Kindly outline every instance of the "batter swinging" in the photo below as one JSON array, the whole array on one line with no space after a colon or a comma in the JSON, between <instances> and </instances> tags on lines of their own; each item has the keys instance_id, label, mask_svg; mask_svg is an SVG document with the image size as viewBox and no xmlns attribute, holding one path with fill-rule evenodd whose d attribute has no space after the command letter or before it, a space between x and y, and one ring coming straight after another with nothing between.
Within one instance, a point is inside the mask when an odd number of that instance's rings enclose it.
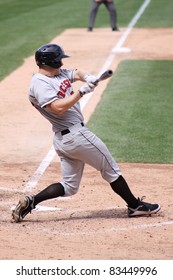
<instances>
[{"instance_id":1,"label":"batter swinging","mask_svg":"<svg viewBox=\"0 0 173 280\"><path fill-rule=\"evenodd\" d=\"M128 185L123 177L119 168L106 146L101 140L86 127L83 116L81 112L79 101L83 95L93 91L97 85L97 77L89 74L86 71L74 69L69 70L60 68L63 66L62 59L69 57L59 45L53 44L48 44L39 48L35 54L35 59L39 69L38 73L33 76L31 80L29 94L29 99L33 106L51 123L54 134L54 139L53 141L55 149L61 160L62 179L58 182L50 185L36 195L28 196L21 199L13 211L12 216L15 222L19 222L39 203L45 200L55 198L61 196L70 196L76 194L79 188L85 164L88 164L99 171L104 180L106 180L114 192L121 196L123 200L127 203L128 209L128 217L143 215L148 215L160 211L160 205L156 204L151 204L143 201L133 195ZM73 91L72 83L76 81L83 81L84 83L77 92Z\"/></svg>"}]
</instances>

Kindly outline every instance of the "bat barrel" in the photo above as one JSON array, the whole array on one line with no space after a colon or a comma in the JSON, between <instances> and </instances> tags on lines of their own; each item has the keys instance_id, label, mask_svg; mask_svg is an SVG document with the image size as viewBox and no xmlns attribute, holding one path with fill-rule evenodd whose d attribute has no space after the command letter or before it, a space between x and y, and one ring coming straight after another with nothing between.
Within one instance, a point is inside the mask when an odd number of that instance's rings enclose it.
<instances>
[{"instance_id":1,"label":"bat barrel","mask_svg":"<svg viewBox=\"0 0 173 280\"><path fill-rule=\"evenodd\" d=\"M107 72L108 76L112 76L113 72L112 70L107 70Z\"/></svg>"},{"instance_id":2,"label":"bat barrel","mask_svg":"<svg viewBox=\"0 0 173 280\"><path fill-rule=\"evenodd\" d=\"M103 73L102 73L98 79L98 81L102 81L109 78L113 75L113 71L109 69L110 70L107 70Z\"/></svg>"}]
</instances>

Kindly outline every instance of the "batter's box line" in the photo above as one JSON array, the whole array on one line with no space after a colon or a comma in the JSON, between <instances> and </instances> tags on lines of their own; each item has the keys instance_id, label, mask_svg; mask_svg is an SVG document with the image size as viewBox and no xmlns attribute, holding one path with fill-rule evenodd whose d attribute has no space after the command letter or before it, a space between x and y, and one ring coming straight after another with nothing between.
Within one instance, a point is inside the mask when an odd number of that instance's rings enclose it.
<instances>
[{"instance_id":1,"label":"batter's box line","mask_svg":"<svg viewBox=\"0 0 173 280\"><path fill-rule=\"evenodd\" d=\"M124 227L120 228L116 227L117 228L113 227L109 229L100 230L98 232L97 230L93 232L89 231L90 232L85 232L71 233L73 234L69 233L65 233L65 235L95 235L99 233L101 234L105 233L116 232L121 232L126 231L139 229L143 229L155 227L160 227L168 225L173 225L173 221L164 221L166 222L161 222L145 224L139 225L135 225L128 227ZM64 236L64 233L63 234Z\"/></svg>"},{"instance_id":2,"label":"batter's box line","mask_svg":"<svg viewBox=\"0 0 173 280\"><path fill-rule=\"evenodd\" d=\"M0 187L0 191L9 192L23 193L25 193L25 191L24 190L20 190L15 188L9 187L11 188L6 188Z\"/></svg>"},{"instance_id":3,"label":"batter's box line","mask_svg":"<svg viewBox=\"0 0 173 280\"><path fill-rule=\"evenodd\" d=\"M173 220L169 221L168 221L153 223L139 225L135 225L127 227L122 227L122 228L117 226L116 228L114 227L99 230L95 229L94 231L88 230L87 232L83 231L74 232L70 232L64 231L66 232L62 232L55 230L53 230L53 231L62 236L91 236L101 234L107 234L115 232L116 233L120 232L124 232L138 229L139 230L156 227L168 226L173 225ZM52 229L45 227L44 230L46 232L50 232Z\"/></svg>"}]
</instances>

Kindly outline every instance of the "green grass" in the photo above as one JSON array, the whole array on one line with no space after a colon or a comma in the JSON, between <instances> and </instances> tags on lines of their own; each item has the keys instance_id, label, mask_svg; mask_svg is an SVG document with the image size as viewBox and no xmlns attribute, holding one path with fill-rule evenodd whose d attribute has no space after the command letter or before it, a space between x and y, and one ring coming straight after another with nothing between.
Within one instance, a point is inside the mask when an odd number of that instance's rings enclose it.
<instances>
[{"instance_id":1,"label":"green grass","mask_svg":"<svg viewBox=\"0 0 173 280\"><path fill-rule=\"evenodd\" d=\"M72 0L39 0L35 1L31 0L0 0L0 22L1 26L0 33L0 47L1 45L0 59L1 63L0 68L0 79L4 78L8 74L22 64L25 58L31 55L39 46L48 42L67 28L74 27L79 27L86 26L87 15L84 16L84 11L79 18L80 10L85 11L84 6L84 2L77 0L73 1L73 5L71 5Z\"/></svg>"},{"instance_id":2,"label":"green grass","mask_svg":"<svg viewBox=\"0 0 173 280\"><path fill-rule=\"evenodd\" d=\"M91 0L20 0L0 0L0 62L0 80L21 65L26 57L30 56L39 46L48 42L67 28L78 28L82 27L87 29L89 12ZM172 23L172 13L173 7L172 0L152 0L146 12L139 21L140 26L150 26L154 21L157 26L170 26ZM131 0L129 1L115 0L118 16L118 23L120 27L126 27L143 2L143 0ZM109 27L109 16L108 12L102 4L96 18L95 27Z\"/></svg>"},{"instance_id":3,"label":"green grass","mask_svg":"<svg viewBox=\"0 0 173 280\"><path fill-rule=\"evenodd\" d=\"M114 77L109 84L107 89L99 105L89 121L88 126L99 136L107 143L108 147L113 155L118 161L127 162L141 162L164 163L173 163L173 119L172 115L173 93L173 85L172 81L173 61L123 61L120 65Z\"/></svg>"},{"instance_id":4,"label":"green grass","mask_svg":"<svg viewBox=\"0 0 173 280\"><path fill-rule=\"evenodd\" d=\"M173 1L171 0L151 0L151 1L145 12L141 18L139 20L136 25L138 27L150 27L154 28L161 27L172 27L173 25L173 20L172 22L173 14Z\"/></svg>"}]
</instances>

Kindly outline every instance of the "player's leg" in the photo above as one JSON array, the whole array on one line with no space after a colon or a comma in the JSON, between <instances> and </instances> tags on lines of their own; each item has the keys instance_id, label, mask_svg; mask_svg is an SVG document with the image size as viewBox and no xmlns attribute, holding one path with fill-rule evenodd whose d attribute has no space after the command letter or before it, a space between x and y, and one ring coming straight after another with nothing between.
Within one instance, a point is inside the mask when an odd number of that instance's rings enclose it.
<instances>
[{"instance_id":1,"label":"player's leg","mask_svg":"<svg viewBox=\"0 0 173 280\"><path fill-rule=\"evenodd\" d=\"M104 2L104 3L106 7L109 12L110 18L110 24L113 32L114 31L119 31L117 24L117 14L114 3L112 2Z\"/></svg>"},{"instance_id":2,"label":"player's leg","mask_svg":"<svg viewBox=\"0 0 173 280\"><path fill-rule=\"evenodd\" d=\"M136 207L137 203L137 199L135 198L122 175L118 165L117 164L113 158L105 144L94 134L88 130L86 129L87 130L82 130L81 132L84 138L80 140L80 142L83 147L80 151L78 155L78 158L83 158L84 162L92 166L100 172L104 180L105 179L111 185L112 189L124 199L128 205L131 205L131 207Z\"/></svg>"},{"instance_id":3,"label":"player's leg","mask_svg":"<svg viewBox=\"0 0 173 280\"><path fill-rule=\"evenodd\" d=\"M160 210L160 205L156 204L152 204L144 202L138 198L135 197L121 173L119 168L117 164L111 155L108 149L104 143L95 135L87 129L84 129L80 132L83 137L83 141L81 136L80 142L83 147L78 156L79 158L82 157L85 162L90 165L99 170L102 176L110 185L113 191L119 195L127 204L128 208L128 214L130 217L133 216L146 215L150 214L155 213Z\"/></svg>"},{"instance_id":4,"label":"player's leg","mask_svg":"<svg viewBox=\"0 0 173 280\"><path fill-rule=\"evenodd\" d=\"M63 196L65 193L63 185L58 182L50 185L36 195L29 195L24 197L20 199L17 205L13 211L12 212L12 216L15 222L19 222L29 213L36 207L36 205L43 201L61 196Z\"/></svg>"},{"instance_id":5,"label":"player's leg","mask_svg":"<svg viewBox=\"0 0 173 280\"><path fill-rule=\"evenodd\" d=\"M61 182L51 184L36 195L32 195L26 196L20 200L19 201L19 202L15 208L12 212L12 216L15 222L19 222L29 213L35 208L37 204L41 203L43 201L55 198L62 196L70 196L75 194L78 190L81 179L83 172L84 167L84 163L79 160L71 159L62 155L59 157L61 158L62 180Z\"/></svg>"},{"instance_id":6,"label":"player's leg","mask_svg":"<svg viewBox=\"0 0 173 280\"><path fill-rule=\"evenodd\" d=\"M60 155L61 161L61 170L62 180L59 182L63 185L65 194L63 195L66 196L71 196L77 193L78 191L81 180L83 174L84 166L84 162L81 160L73 158L67 157L69 156L62 155L61 157Z\"/></svg>"},{"instance_id":7,"label":"player's leg","mask_svg":"<svg viewBox=\"0 0 173 280\"><path fill-rule=\"evenodd\" d=\"M99 7L101 3L99 3L94 0L93 0L91 6L89 18L88 31L92 31L94 26L95 20L98 10Z\"/></svg>"},{"instance_id":8,"label":"player's leg","mask_svg":"<svg viewBox=\"0 0 173 280\"><path fill-rule=\"evenodd\" d=\"M69 157L64 155L59 152L58 152L61 162L61 174L62 178L59 183L54 183L50 185L40 192L34 196L32 196L32 197L34 201L33 203L34 207L39 203L45 200L56 198L60 196L70 196L76 194L79 188L80 183L82 176L84 167L84 163L81 160L69 158Z\"/></svg>"},{"instance_id":9,"label":"player's leg","mask_svg":"<svg viewBox=\"0 0 173 280\"><path fill-rule=\"evenodd\" d=\"M136 199L133 194L132 194L128 185L124 178L122 176L118 176L120 177L111 183L110 184L113 190L125 200L127 204L128 208L128 216L131 217L139 216L148 215L156 213L160 210L160 205L156 204L153 204L142 201L144 199Z\"/></svg>"}]
</instances>

